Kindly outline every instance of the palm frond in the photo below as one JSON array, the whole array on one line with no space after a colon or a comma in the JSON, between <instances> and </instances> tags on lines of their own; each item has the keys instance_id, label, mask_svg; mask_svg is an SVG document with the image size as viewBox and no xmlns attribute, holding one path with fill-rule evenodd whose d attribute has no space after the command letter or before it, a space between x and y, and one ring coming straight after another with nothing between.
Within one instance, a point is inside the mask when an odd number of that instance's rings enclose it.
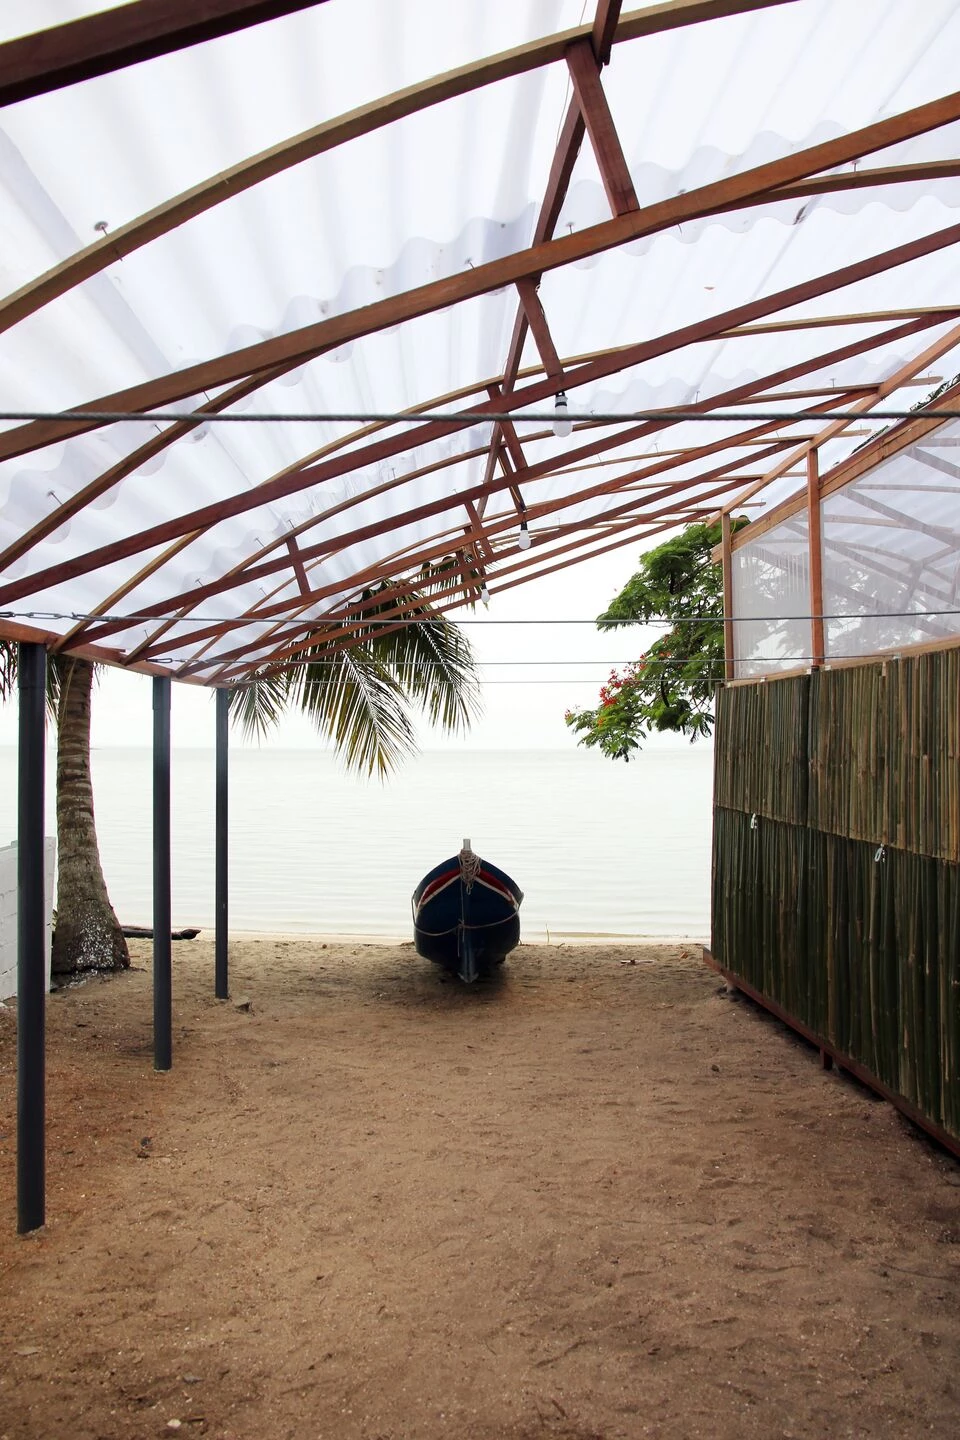
<instances>
[{"instance_id":1,"label":"palm frond","mask_svg":"<svg viewBox=\"0 0 960 1440\"><path fill-rule=\"evenodd\" d=\"M260 677L250 683L231 691L229 705L231 719L240 725L242 734L247 738L264 738L268 731L277 724L287 706L291 688L291 680L288 672Z\"/></svg>"},{"instance_id":2,"label":"palm frond","mask_svg":"<svg viewBox=\"0 0 960 1440\"><path fill-rule=\"evenodd\" d=\"M67 657L48 654L46 669L46 706L48 718L56 722L59 705L60 692L63 675L75 662ZM19 653L18 642L0 640L0 702L10 698L13 694L17 684Z\"/></svg>"},{"instance_id":3,"label":"palm frond","mask_svg":"<svg viewBox=\"0 0 960 1440\"><path fill-rule=\"evenodd\" d=\"M18 655L16 643L0 639L0 701L7 699L12 695L16 683Z\"/></svg>"},{"instance_id":4,"label":"palm frond","mask_svg":"<svg viewBox=\"0 0 960 1440\"><path fill-rule=\"evenodd\" d=\"M434 562L427 562L421 567L418 587L419 595L439 595L458 590L467 579L474 580L477 593L484 578L472 552L463 549ZM466 598L464 602L473 608L474 600Z\"/></svg>"},{"instance_id":5,"label":"palm frond","mask_svg":"<svg viewBox=\"0 0 960 1440\"><path fill-rule=\"evenodd\" d=\"M451 733L465 732L482 710L474 657L469 642L456 625L422 605L419 612L424 618L401 627L376 643L379 654L411 701L418 704L432 725L439 725Z\"/></svg>"},{"instance_id":6,"label":"palm frond","mask_svg":"<svg viewBox=\"0 0 960 1440\"><path fill-rule=\"evenodd\" d=\"M356 645L338 652L318 649L314 660L292 673L291 697L313 720L319 730L331 739L349 771L385 776L416 751L415 736L405 707L403 691L396 679L367 645Z\"/></svg>"}]
</instances>

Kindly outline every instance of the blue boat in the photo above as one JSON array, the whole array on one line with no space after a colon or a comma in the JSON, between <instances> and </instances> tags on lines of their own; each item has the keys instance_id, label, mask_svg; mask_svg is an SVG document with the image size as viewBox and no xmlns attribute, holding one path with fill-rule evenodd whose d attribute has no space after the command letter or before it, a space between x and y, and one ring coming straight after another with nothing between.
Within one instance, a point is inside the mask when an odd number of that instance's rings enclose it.
<instances>
[{"instance_id":1,"label":"blue boat","mask_svg":"<svg viewBox=\"0 0 960 1440\"><path fill-rule=\"evenodd\" d=\"M417 887L412 898L415 948L419 954L469 984L492 971L520 941L519 907L524 894L506 873L474 853L467 838L460 853L430 870Z\"/></svg>"}]
</instances>

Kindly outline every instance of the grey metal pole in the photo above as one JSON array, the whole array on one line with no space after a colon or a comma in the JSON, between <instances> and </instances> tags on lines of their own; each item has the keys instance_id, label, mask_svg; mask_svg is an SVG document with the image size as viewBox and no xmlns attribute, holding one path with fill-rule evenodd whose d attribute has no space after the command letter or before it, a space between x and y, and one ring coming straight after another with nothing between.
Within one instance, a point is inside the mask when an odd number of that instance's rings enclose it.
<instances>
[{"instance_id":1,"label":"grey metal pole","mask_svg":"<svg viewBox=\"0 0 960 1440\"><path fill-rule=\"evenodd\" d=\"M153 684L153 987L154 1009L154 1069L169 1070L172 1065L172 985L171 940L170 741L171 681L166 677L154 677Z\"/></svg>"},{"instance_id":2,"label":"grey metal pole","mask_svg":"<svg viewBox=\"0 0 960 1440\"><path fill-rule=\"evenodd\" d=\"M27 1233L45 1224L45 1028L46 978L44 880L44 800L46 651L41 644L20 643L18 657L19 711L18 834L17 1163L18 1232Z\"/></svg>"},{"instance_id":3,"label":"grey metal pole","mask_svg":"<svg viewBox=\"0 0 960 1440\"><path fill-rule=\"evenodd\" d=\"M228 755L230 690L218 689L216 693L216 764L215 893L215 996L219 999L227 999L229 994L228 981Z\"/></svg>"}]
</instances>

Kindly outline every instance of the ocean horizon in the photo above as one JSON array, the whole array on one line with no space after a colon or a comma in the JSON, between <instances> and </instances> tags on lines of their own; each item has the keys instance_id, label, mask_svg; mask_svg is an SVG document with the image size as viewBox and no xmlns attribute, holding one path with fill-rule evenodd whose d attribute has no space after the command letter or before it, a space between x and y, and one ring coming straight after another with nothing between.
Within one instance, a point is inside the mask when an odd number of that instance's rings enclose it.
<instances>
[{"instance_id":1,"label":"ocean horizon","mask_svg":"<svg viewBox=\"0 0 960 1440\"><path fill-rule=\"evenodd\" d=\"M232 749L230 757L230 930L237 932L335 935L404 940L412 937L410 897L421 877L470 838L475 851L508 872L524 890L521 939L677 938L704 942L709 934L713 747L700 745L644 750L627 765L586 750L424 750L384 783L347 776L335 754L322 749ZM92 750L94 802L104 873L117 916L124 925L150 925L152 917L152 754L149 747L109 748ZM171 769L173 923L212 932L214 917L214 750L174 748ZM1 747L0 774L13 780L0 786L0 845L16 839L16 749ZM48 749L47 833L54 834L53 754Z\"/></svg>"}]
</instances>

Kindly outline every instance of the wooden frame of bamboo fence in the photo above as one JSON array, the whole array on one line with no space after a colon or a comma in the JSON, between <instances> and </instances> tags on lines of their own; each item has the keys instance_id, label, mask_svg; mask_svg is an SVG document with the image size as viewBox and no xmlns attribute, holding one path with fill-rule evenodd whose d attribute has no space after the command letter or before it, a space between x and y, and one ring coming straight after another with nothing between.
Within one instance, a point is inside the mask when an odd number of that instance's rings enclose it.
<instances>
[{"instance_id":1,"label":"wooden frame of bamboo fence","mask_svg":"<svg viewBox=\"0 0 960 1440\"><path fill-rule=\"evenodd\" d=\"M960 650L955 647L838 670L818 670L774 684L727 685L718 692L715 771L712 964L857 1077L872 1085L956 1154L960 1143Z\"/></svg>"},{"instance_id":2,"label":"wooden frame of bamboo fence","mask_svg":"<svg viewBox=\"0 0 960 1440\"><path fill-rule=\"evenodd\" d=\"M960 1141L935 1124L915 1106L884 1084L867 1069L816 1034L775 1002L717 962L708 948L703 947L703 957L705 964L723 978L730 987L740 991L818 1049L824 1069L834 1064L838 1070L846 1071L891 1104L950 1153L960 1160Z\"/></svg>"}]
</instances>

